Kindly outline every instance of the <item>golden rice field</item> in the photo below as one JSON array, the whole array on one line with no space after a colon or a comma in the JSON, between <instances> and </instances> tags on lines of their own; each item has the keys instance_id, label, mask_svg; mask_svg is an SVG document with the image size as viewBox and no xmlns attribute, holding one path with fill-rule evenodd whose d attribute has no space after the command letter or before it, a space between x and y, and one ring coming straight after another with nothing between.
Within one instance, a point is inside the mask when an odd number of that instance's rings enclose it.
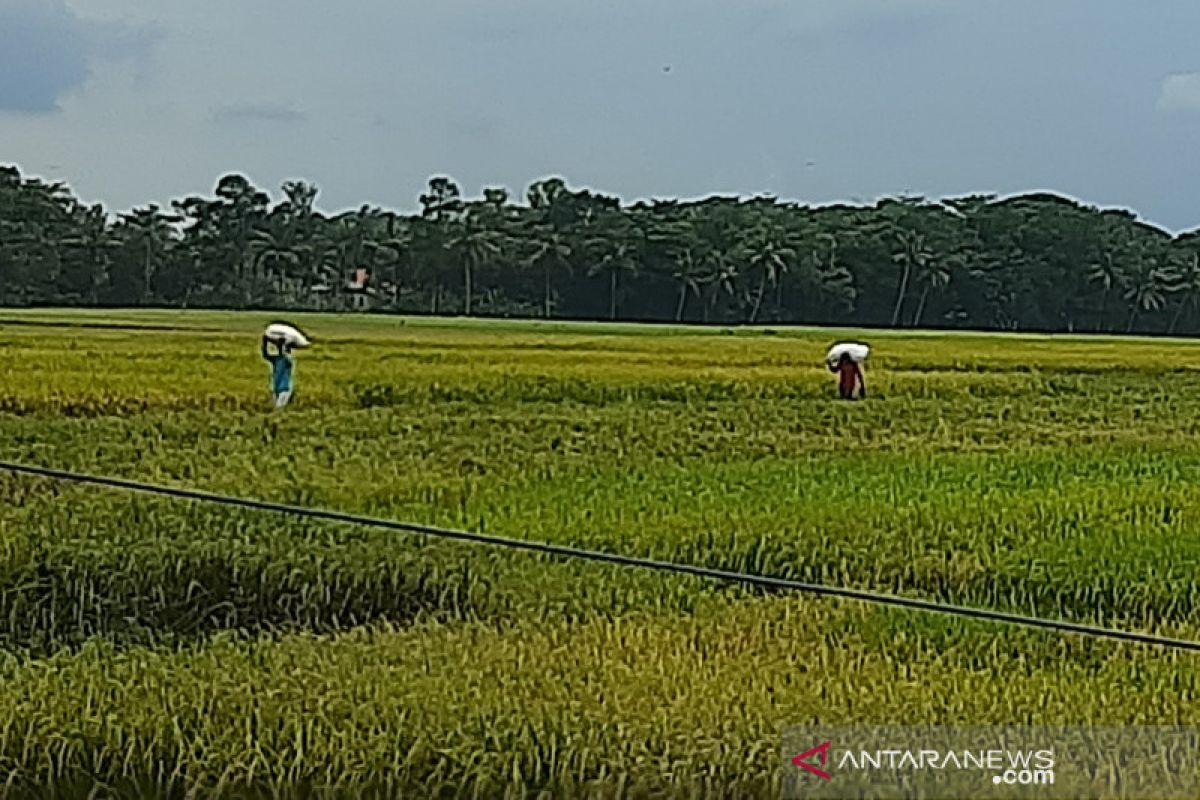
<instances>
[{"instance_id":1,"label":"golden rice field","mask_svg":"<svg viewBox=\"0 0 1200 800\"><path fill-rule=\"evenodd\" d=\"M298 316L317 344L299 356L293 406L271 414L257 336L272 314L0 311L0 459L244 496L1200 639L1200 342L760 329L746 330ZM0 474L0 796L25 797L764 797L778 792L783 727L816 723L1200 724L1200 656L819 598L757 593L691 578L653 573ZM867 402L841 403L820 360L830 342L855 335L872 342Z\"/></svg>"}]
</instances>

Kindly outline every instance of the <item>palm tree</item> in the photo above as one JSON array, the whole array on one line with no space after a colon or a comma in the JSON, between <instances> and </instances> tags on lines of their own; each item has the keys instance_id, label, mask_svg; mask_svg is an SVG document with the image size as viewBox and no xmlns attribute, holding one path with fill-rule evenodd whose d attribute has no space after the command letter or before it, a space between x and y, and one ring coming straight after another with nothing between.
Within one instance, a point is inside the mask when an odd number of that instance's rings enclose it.
<instances>
[{"instance_id":1,"label":"palm tree","mask_svg":"<svg viewBox=\"0 0 1200 800\"><path fill-rule=\"evenodd\" d=\"M731 297L735 294L739 271L736 264L722 251L713 250L703 261L704 271L703 282L710 286L704 308L704 322L709 322L711 313L715 308L718 295L723 293L727 296Z\"/></svg>"},{"instance_id":2,"label":"palm tree","mask_svg":"<svg viewBox=\"0 0 1200 800\"><path fill-rule=\"evenodd\" d=\"M1176 273L1177 281L1171 288L1171 293L1178 293L1182 295L1168 329L1168 333L1172 334L1176 331L1179 320L1187 310L1194 310L1200 306L1200 252L1192 252L1190 258L1184 260Z\"/></svg>"},{"instance_id":3,"label":"palm tree","mask_svg":"<svg viewBox=\"0 0 1200 800\"><path fill-rule=\"evenodd\" d=\"M1087 279L1090 283L1099 284L1101 291L1100 326L1102 328L1107 317L1109 299L1114 289L1118 288L1125 282L1125 278L1111 248L1105 247L1100 257L1088 266Z\"/></svg>"},{"instance_id":4,"label":"palm tree","mask_svg":"<svg viewBox=\"0 0 1200 800\"><path fill-rule=\"evenodd\" d=\"M474 278L477 270L488 260L498 255L501 249L501 241L499 233L485 225L474 215L468 215L467 219L460 224L457 233L449 242L448 246L451 251L457 251L463 267L464 293L464 315L471 316L474 291Z\"/></svg>"},{"instance_id":5,"label":"palm tree","mask_svg":"<svg viewBox=\"0 0 1200 800\"><path fill-rule=\"evenodd\" d=\"M893 260L902 266L902 273L891 322L892 328L898 325L904 299L907 293L909 281L914 269L925 269L935 256L929 248L923 235L915 230L904 228L896 228L894 235L899 249L893 255Z\"/></svg>"},{"instance_id":6,"label":"palm tree","mask_svg":"<svg viewBox=\"0 0 1200 800\"><path fill-rule=\"evenodd\" d=\"M703 277L702 258L699 254L707 245L698 235L696 225L697 216L695 207L680 210L676 201L655 200L649 206L641 205L634 208L646 217L640 222L648 231L646 239L649 246L647 256L651 263L661 264L659 270L670 277L678 287L674 318L676 322L682 321L689 293L700 296Z\"/></svg>"},{"instance_id":7,"label":"palm tree","mask_svg":"<svg viewBox=\"0 0 1200 800\"><path fill-rule=\"evenodd\" d=\"M676 322L682 322L686 301L689 293L700 296L703 277L701 266L693 255L693 250L689 247L678 250L673 260L674 268L672 276L679 286L679 295L674 317Z\"/></svg>"},{"instance_id":8,"label":"palm tree","mask_svg":"<svg viewBox=\"0 0 1200 800\"><path fill-rule=\"evenodd\" d=\"M296 240L297 229L292 222L278 215L272 215L267 224L253 231L249 247L256 269L256 273L273 283L277 295L282 295L285 282L299 271L301 256Z\"/></svg>"},{"instance_id":9,"label":"palm tree","mask_svg":"<svg viewBox=\"0 0 1200 800\"><path fill-rule=\"evenodd\" d=\"M932 290L941 290L949 284L951 279L951 271L944 263L937 259L930 259L924 263L918 278L924 286L912 323L912 327L918 327L922 320L928 297Z\"/></svg>"},{"instance_id":10,"label":"palm tree","mask_svg":"<svg viewBox=\"0 0 1200 800\"><path fill-rule=\"evenodd\" d=\"M643 235L641 231L629 224L615 212L608 212L608 217L601 217L601 223L596 226L596 238L590 241L588 249L595 259L592 268L588 270L588 276L608 275L608 319L617 319L619 304L620 274L625 273L631 277L637 275Z\"/></svg>"},{"instance_id":11,"label":"palm tree","mask_svg":"<svg viewBox=\"0 0 1200 800\"><path fill-rule=\"evenodd\" d=\"M1159 311L1165 306L1167 293L1176 280L1169 266L1164 266L1152 261L1146 263L1134 276L1124 294L1124 298L1131 304L1131 311L1126 330L1127 334L1132 332L1139 312Z\"/></svg>"},{"instance_id":12,"label":"palm tree","mask_svg":"<svg viewBox=\"0 0 1200 800\"><path fill-rule=\"evenodd\" d=\"M553 302L552 277L555 271L569 270L572 250L563 234L552 228L543 228L535 231L534 236L536 243L534 250L525 263L531 266L540 266L542 270L543 284L543 315L548 319L552 316Z\"/></svg>"},{"instance_id":13,"label":"palm tree","mask_svg":"<svg viewBox=\"0 0 1200 800\"><path fill-rule=\"evenodd\" d=\"M589 276L605 273L609 276L610 320L617 320L619 306L619 276L623 273L636 277L638 270L638 261L636 257L637 245L629 241L617 241L609 244L603 250L598 262L589 271Z\"/></svg>"},{"instance_id":14,"label":"palm tree","mask_svg":"<svg viewBox=\"0 0 1200 800\"><path fill-rule=\"evenodd\" d=\"M739 254L750 269L758 274L759 278L748 323L753 324L757 321L767 286L777 284L789 267L789 263L796 258L796 251L787 244L784 232L775 226L767 227L763 226L752 229L747 242L739 248Z\"/></svg>"}]
</instances>

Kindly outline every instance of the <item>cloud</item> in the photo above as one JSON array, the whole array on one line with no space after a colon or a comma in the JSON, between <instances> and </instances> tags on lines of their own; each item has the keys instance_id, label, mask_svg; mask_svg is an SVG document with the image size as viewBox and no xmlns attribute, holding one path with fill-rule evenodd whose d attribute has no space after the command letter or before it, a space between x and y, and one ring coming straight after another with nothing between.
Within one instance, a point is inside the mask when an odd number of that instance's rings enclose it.
<instances>
[{"instance_id":1,"label":"cloud","mask_svg":"<svg viewBox=\"0 0 1200 800\"><path fill-rule=\"evenodd\" d=\"M34 112L55 111L60 97L84 83L89 72L86 50L87 31L84 25L68 11L64 3L44 0L3 0L0 4L0 110Z\"/></svg>"},{"instance_id":2,"label":"cloud","mask_svg":"<svg viewBox=\"0 0 1200 800\"><path fill-rule=\"evenodd\" d=\"M807 32L825 32L838 29L851 29L862 26L867 27L890 23L900 19L921 19L955 9L954 3L949 0L841 0L837 2L811 2L803 4L782 3L778 6L792 14L793 26Z\"/></svg>"},{"instance_id":3,"label":"cloud","mask_svg":"<svg viewBox=\"0 0 1200 800\"><path fill-rule=\"evenodd\" d=\"M9 111L34 113L56 111L63 97L85 85L96 61L141 57L149 52L159 35L157 29L150 25L130 26L119 23L98 23L79 17L67 6L65 0L0 0L0 112Z\"/></svg>"},{"instance_id":4,"label":"cloud","mask_svg":"<svg viewBox=\"0 0 1200 800\"><path fill-rule=\"evenodd\" d=\"M213 120L219 123L267 123L294 124L303 122L308 118L306 113L287 104L268 102L249 102L219 106L212 111L211 116Z\"/></svg>"},{"instance_id":5,"label":"cloud","mask_svg":"<svg viewBox=\"0 0 1200 800\"><path fill-rule=\"evenodd\" d=\"M769 30L793 38L876 28L899 22L928 20L949 12L963 11L962 0L731 0L686 0L686 14L690 23L682 30ZM500 5L492 0L462 0L437 11L439 18L456 20L460 31L474 40L492 43L536 39L544 29L552 29L558 38L582 35L589 40L606 31L626 35L636 27L649 33L675 27L682 4L669 2L630 4L615 11L612 3L565 3L560 0L514 0Z\"/></svg>"},{"instance_id":6,"label":"cloud","mask_svg":"<svg viewBox=\"0 0 1200 800\"><path fill-rule=\"evenodd\" d=\"M1158 108L1163 111L1174 112L1200 112L1200 73L1182 73L1168 76L1162 81L1158 102Z\"/></svg>"}]
</instances>

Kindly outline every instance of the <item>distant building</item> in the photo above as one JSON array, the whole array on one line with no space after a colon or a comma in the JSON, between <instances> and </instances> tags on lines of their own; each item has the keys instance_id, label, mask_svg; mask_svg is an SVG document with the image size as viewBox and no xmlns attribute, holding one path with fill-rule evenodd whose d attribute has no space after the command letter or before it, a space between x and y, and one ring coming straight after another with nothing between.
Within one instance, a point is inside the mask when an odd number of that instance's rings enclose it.
<instances>
[{"instance_id":1,"label":"distant building","mask_svg":"<svg viewBox=\"0 0 1200 800\"><path fill-rule=\"evenodd\" d=\"M345 287L347 293L350 298L350 304L353 309L363 311L368 310L373 306L376 293L371 284L369 271L363 268L354 270Z\"/></svg>"},{"instance_id":2,"label":"distant building","mask_svg":"<svg viewBox=\"0 0 1200 800\"><path fill-rule=\"evenodd\" d=\"M367 311L375 306L378 293L372 284L370 272L364 268L359 268L352 270L340 288L343 295L352 310ZM335 305L340 298L335 293L335 287L328 284L322 284L312 287L311 292L316 295L326 298L333 297Z\"/></svg>"}]
</instances>

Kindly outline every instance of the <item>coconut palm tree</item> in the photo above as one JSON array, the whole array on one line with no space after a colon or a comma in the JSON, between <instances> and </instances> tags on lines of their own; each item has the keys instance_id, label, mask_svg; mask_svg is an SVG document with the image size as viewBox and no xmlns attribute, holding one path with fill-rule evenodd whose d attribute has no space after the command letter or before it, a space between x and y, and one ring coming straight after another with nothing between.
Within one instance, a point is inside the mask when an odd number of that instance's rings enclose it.
<instances>
[{"instance_id":1,"label":"coconut palm tree","mask_svg":"<svg viewBox=\"0 0 1200 800\"><path fill-rule=\"evenodd\" d=\"M898 325L904 300L908 290L909 282L914 270L925 270L934 258L934 254L929 247L923 234L915 230L904 228L896 228L893 233L894 243L896 248L892 257L894 262L901 265L902 271L891 321L893 327Z\"/></svg>"},{"instance_id":2,"label":"coconut palm tree","mask_svg":"<svg viewBox=\"0 0 1200 800\"><path fill-rule=\"evenodd\" d=\"M594 237L589 241L588 250L594 260L592 266L588 271L588 276L607 275L609 279L609 319L617 320L619 308L620 279L622 275L636 278L640 267L640 251L645 239L640 230L623 219L618 212L607 212L600 220Z\"/></svg>"},{"instance_id":3,"label":"coconut palm tree","mask_svg":"<svg viewBox=\"0 0 1200 800\"><path fill-rule=\"evenodd\" d=\"M1194 251L1180 259L1178 268L1175 273L1176 281L1171 288L1171 293L1181 295L1169 327L1168 333L1174 334L1183 314L1188 311L1193 311L1200 307L1200 252Z\"/></svg>"},{"instance_id":4,"label":"coconut palm tree","mask_svg":"<svg viewBox=\"0 0 1200 800\"><path fill-rule=\"evenodd\" d=\"M496 230L488 226L478 213L468 213L463 221L456 223L456 228L448 244L448 249L457 255L463 270L464 298L463 312L467 316L471 316L474 291L474 280L478 270L490 259L495 258L501 251L501 234Z\"/></svg>"},{"instance_id":5,"label":"coconut palm tree","mask_svg":"<svg viewBox=\"0 0 1200 800\"><path fill-rule=\"evenodd\" d=\"M1105 247L1099 254L1099 256L1088 265L1086 276L1087 281L1100 287L1101 294L1100 323L1099 327L1103 327L1104 322L1107 318L1109 301L1115 290L1120 290L1126 282L1126 278L1112 249Z\"/></svg>"},{"instance_id":6,"label":"coconut palm tree","mask_svg":"<svg viewBox=\"0 0 1200 800\"><path fill-rule=\"evenodd\" d=\"M1169 289L1177 280L1170 267L1153 261L1146 261L1132 277L1123 295L1125 300L1130 303L1131 310L1126 329L1127 334L1132 332L1139 313L1160 311L1166 305L1166 297Z\"/></svg>"},{"instance_id":7,"label":"coconut palm tree","mask_svg":"<svg viewBox=\"0 0 1200 800\"><path fill-rule=\"evenodd\" d=\"M541 269L543 281L543 314L548 319L552 316L554 297L552 285L553 273L569 271L572 249L566 236L554 228L546 226L540 226L534 229L531 238L535 242L532 253L525 261L525 265Z\"/></svg>"},{"instance_id":8,"label":"coconut palm tree","mask_svg":"<svg viewBox=\"0 0 1200 800\"><path fill-rule=\"evenodd\" d=\"M715 308L719 296L733 297L736 292L739 270L736 263L723 251L713 250L706 255L702 262L704 272L703 283L709 287L704 308L703 322L708 322Z\"/></svg>"},{"instance_id":9,"label":"coconut palm tree","mask_svg":"<svg viewBox=\"0 0 1200 800\"><path fill-rule=\"evenodd\" d=\"M917 276L919 283L923 284L923 288L917 308L912 321L912 327L919 327L923 317L929 295L933 291L944 289L951 282L951 272L947 265L938 258L926 260Z\"/></svg>"},{"instance_id":10,"label":"coconut palm tree","mask_svg":"<svg viewBox=\"0 0 1200 800\"><path fill-rule=\"evenodd\" d=\"M700 297L704 275L701 264L695 256L692 248L686 247L677 251L673 259L674 268L672 272L672 277L679 286L679 293L674 318L676 322L682 322L687 299L689 294Z\"/></svg>"},{"instance_id":11,"label":"coconut palm tree","mask_svg":"<svg viewBox=\"0 0 1200 800\"><path fill-rule=\"evenodd\" d=\"M272 283L277 297L284 295L286 283L298 274L301 261L301 249L297 241L297 227L291 220L276 213L252 233L249 247L255 264L255 274Z\"/></svg>"},{"instance_id":12,"label":"coconut palm tree","mask_svg":"<svg viewBox=\"0 0 1200 800\"><path fill-rule=\"evenodd\" d=\"M738 258L744 262L752 273L756 273L758 277L757 289L754 293L749 323L753 325L757 321L768 285L776 285L789 268L790 263L796 259L796 250L788 244L786 232L774 225L761 224L750 230L747 239L738 247Z\"/></svg>"}]
</instances>

